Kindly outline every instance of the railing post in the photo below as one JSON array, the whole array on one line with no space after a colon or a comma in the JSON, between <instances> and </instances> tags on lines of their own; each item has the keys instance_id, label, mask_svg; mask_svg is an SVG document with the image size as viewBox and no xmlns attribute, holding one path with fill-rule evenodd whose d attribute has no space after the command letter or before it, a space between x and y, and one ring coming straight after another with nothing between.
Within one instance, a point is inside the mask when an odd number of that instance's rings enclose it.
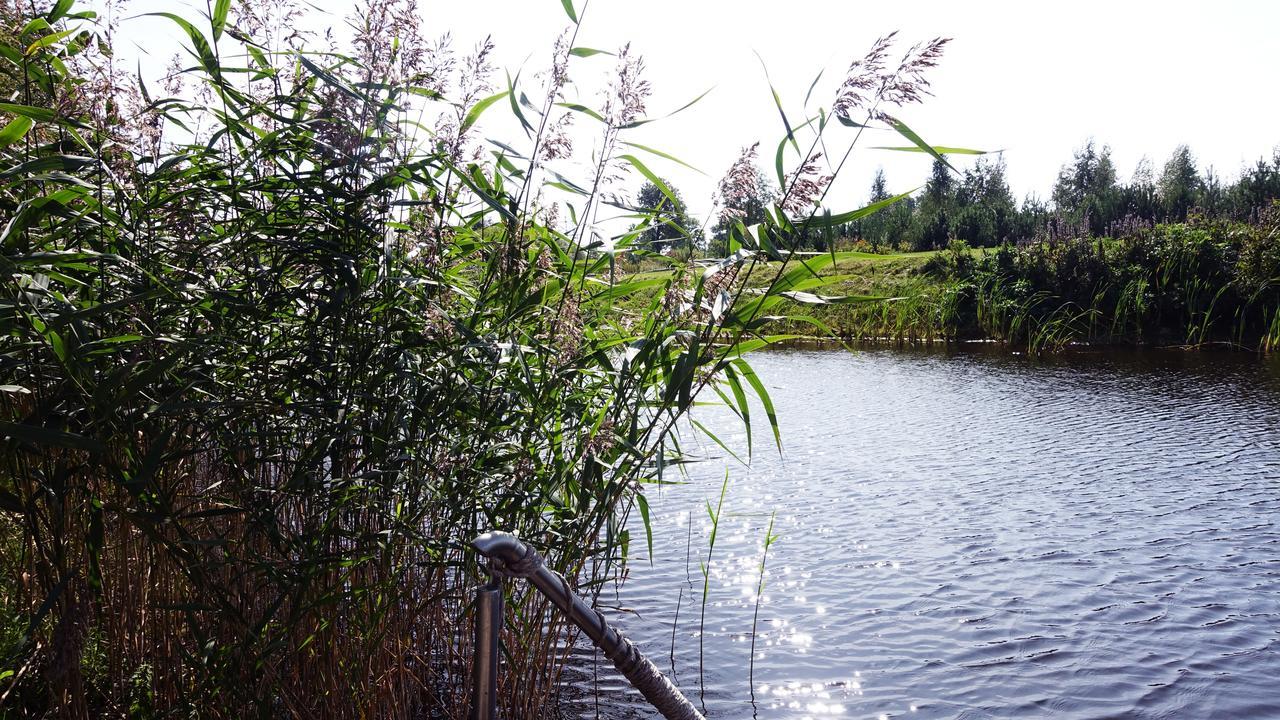
<instances>
[{"instance_id":1,"label":"railing post","mask_svg":"<svg viewBox=\"0 0 1280 720\"><path fill-rule=\"evenodd\" d=\"M525 578L588 636L632 685L668 720L705 720L688 699L630 641L607 623L603 616L575 594L562 576L546 567L535 551L510 534L492 531L478 537L471 543L480 553L489 559L495 570L507 575Z\"/></svg>"},{"instance_id":2,"label":"railing post","mask_svg":"<svg viewBox=\"0 0 1280 720\"><path fill-rule=\"evenodd\" d=\"M499 640L503 623L504 604L502 582L500 576L494 575L489 583L478 589L476 598L475 637L473 668L473 689L470 720L497 720L497 675L499 660Z\"/></svg>"}]
</instances>

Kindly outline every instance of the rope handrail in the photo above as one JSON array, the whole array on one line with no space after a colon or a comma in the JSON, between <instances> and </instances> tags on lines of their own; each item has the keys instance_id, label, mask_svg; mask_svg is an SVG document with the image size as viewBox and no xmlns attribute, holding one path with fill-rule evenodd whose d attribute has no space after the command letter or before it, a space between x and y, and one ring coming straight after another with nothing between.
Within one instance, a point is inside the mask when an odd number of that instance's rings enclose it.
<instances>
[{"instance_id":1,"label":"rope handrail","mask_svg":"<svg viewBox=\"0 0 1280 720\"><path fill-rule=\"evenodd\" d=\"M631 641L610 625L599 611L591 607L574 592L564 577L548 568L537 552L511 534L496 531L480 535L472 541L472 546L489 560L493 582L481 589L481 609L492 608L492 598L496 590L498 623L501 624L501 577L525 579L547 598L594 642L628 681L668 720L706 720L703 716L681 692ZM493 653L493 658L476 660L471 720L491 720L496 717L496 694L493 690L496 682L497 631L493 627L493 613L490 609L479 614L476 629L476 648L483 654Z\"/></svg>"}]
</instances>

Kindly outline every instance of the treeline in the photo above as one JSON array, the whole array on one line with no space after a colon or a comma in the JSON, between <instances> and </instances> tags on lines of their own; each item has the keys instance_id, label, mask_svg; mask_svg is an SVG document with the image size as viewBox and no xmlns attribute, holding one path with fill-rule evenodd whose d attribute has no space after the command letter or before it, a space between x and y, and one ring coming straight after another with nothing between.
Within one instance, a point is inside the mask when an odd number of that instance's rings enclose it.
<instances>
[{"instance_id":1,"label":"treeline","mask_svg":"<svg viewBox=\"0 0 1280 720\"><path fill-rule=\"evenodd\" d=\"M1211 168L1201 171L1189 146L1178 146L1157 175L1150 159L1142 159L1127 182L1121 182L1108 145L1099 148L1091 139L1061 168L1048 202L1031 195L1018 203L1008 185L1004 158L981 159L958 175L937 161L923 192L865 220L843 227L840 237L861 238L876 248L911 250L940 249L956 238L972 246L989 247L1009 242L1123 235L1137 227L1169 222L1182 222L1197 214L1212 219L1253 222L1272 199L1280 198L1280 151L1244 169L1234 182L1227 182ZM882 170L873 180L871 200L889 198Z\"/></svg>"},{"instance_id":2,"label":"treeline","mask_svg":"<svg viewBox=\"0 0 1280 720\"><path fill-rule=\"evenodd\" d=\"M837 227L835 233L814 233L804 238L807 249L826 250L832 242L853 242L875 251L919 251L941 249L957 238L974 247L993 247L1001 244L1083 237L1118 236L1156 223L1181 222L1192 216L1254 223L1272 199L1280 198L1280 150L1246 168L1230 183L1210 167L1201 171L1189 146L1178 146L1158 172L1148 157L1140 161L1127 182L1122 182L1108 146L1088 140L1061 169L1048 200L1031 195L1018 202L1008 184L1004 156L978 159L972 166L957 173L936 160L923 191L865 219ZM648 182L636 198L639 209L669 218L670 222L650 227L646 239L657 249L696 248L716 255L728 225L721 222L704 233L681 199L675 206ZM738 201L740 217L756 223L776 199L759 169L756 195ZM888 180L882 169L875 174L868 199L873 203L891 197Z\"/></svg>"}]
</instances>

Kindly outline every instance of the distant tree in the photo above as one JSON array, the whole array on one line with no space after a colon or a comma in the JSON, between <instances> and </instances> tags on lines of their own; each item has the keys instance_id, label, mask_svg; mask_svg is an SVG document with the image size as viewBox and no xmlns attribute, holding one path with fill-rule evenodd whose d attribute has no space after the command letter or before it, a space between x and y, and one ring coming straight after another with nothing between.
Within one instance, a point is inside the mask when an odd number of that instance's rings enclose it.
<instances>
[{"instance_id":1,"label":"distant tree","mask_svg":"<svg viewBox=\"0 0 1280 720\"><path fill-rule=\"evenodd\" d=\"M1058 210L1070 212L1082 209L1091 195L1099 195L1113 188L1116 183L1116 173L1110 157L1110 147L1104 145L1100 150L1096 148L1093 140L1089 139L1082 147L1075 151L1071 162L1063 166L1059 173L1053 192L1052 199Z\"/></svg>"},{"instance_id":2,"label":"distant tree","mask_svg":"<svg viewBox=\"0 0 1280 720\"><path fill-rule=\"evenodd\" d=\"M1004 158L980 159L958 176L940 162L934 162L923 193L837 229L837 237L861 238L874 246L921 250L943 248L952 237L976 246L988 246L1046 235L1050 237L1102 236L1123 230L1129 220L1182 222L1194 207L1210 216L1252 221L1273 200L1280 199L1280 149L1243 170L1236 182L1228 182L1210 169L1201 174L1189 147L1179 146L1157 177L1150 157L1141 158L1127 183L1119 183L1110 147L1087 140L1061 168L1048 202L1032 195L1017 203L1009 186ZM751 191L736 193L737 201L721 204L748 224L759 222L774 199L764 173L752 163L755 153L745 153L731 174L749 180L738 183ZM870 184L868 202L874 203L891 197L884 169L878 167ZM723 214L714 229L718 252L730 223ZM808 248L824 249L826 237L805 237Z\"/></svg>"},{"instance_id":3,"label":"distant tree","mask_svg":"<svg viewBox=\"0 0 1280 720\"><path fill-rule=\"evenodd\" d=\"M1145 156L1139 160L1128 185L1124 187L1123 215L1128 215L1148 221L1155 221L1159 213L1159 201L1154 176L1153 166L1149 157Z\"/></svg>"},{"instance_id":4,"label":"distant tree","mask_svg":"<svg viewBox=\"0 0 1280 720\"><path fill-rule=\"evenodd\" d=\"M959 207L949 219L948 236L966 241L969 246L991 246L997 244L1000 237L997 218L991 208L981 204L971 204Z\"/></svg>"},{"instance_id":5,"label":"distant tree","mask_svg":"<svg viewBox=\"0 0 1280 720\"><path fill-rule=\"evenodd\" d=\"M1223 217L1228 211L1227 190L1219 176L1210 165L1206 170L1200 186L1200 194L1196 203L1202 212L1211 217Z\"/></svg>"},{"instance_id":6,"label":"distant tree","mask_svg":"<svg viewBox=\"0 0 1280 720\"><path fill-rule=\"evenodd\" d=\"M950 223L950 234L974 246L992 246L1011 236L1017 208L1005 176L1006 166L1002 156L993 161L981 159L964 172L961 183L956 192L955 211Z\"/></svg>"},{"instance_id":7,"label":"distant tree","mask_svg":"<svg viewBox=\"0 0 1280 720\"><path fill-rule=\"evenodd\" d=\"M890 215L894 207L889 207L875 213L860 221L843 233L846 236L857 236L867 241L875 248L892 243L887 233L890 223ZM872 181L868 202L872 204L885 200L889 198L885 173L882 167L877 169Z\"/></svg>"},{"instance_id":8,"label":"distant tree","mask_svg":"<svg viewBox=\"0 0 1280 720\"><path fill-rule=\"evenodd\" d=\"M1270 163L1261 158L1251 167L1244 170L1239 179L1227 192L1232 215L1241 220L1251 219L1254 214L1274 199L1280 199L1280 147Z\"/></svg>"},{"instance_id":9,"label":"distant tree","mask_svg":"<svg viewBox=\"0 0 1280 720\"><path fill-rule=\"evenodd\" d=\"M954 199L956 188L956 182L948 167L942 161L934 160L931 169L931 175L926 184L924 199L928 202L941 206L949 205Z\"/></svg>"},{"instance_id":10,"label":"distant tree","mask_svg":"<svg viewBox=\"0 0 1280 720\"><path fill-rule=\"evenodd\" d=\"M910 241L910 236L915 217L918 201L913 197L909 197L899 202L895 203L878 214L883 226L882 234L883 240L882 244L889 247L906 249L911 246Z\"/></svg>"},{"instance_id":11,"label":"distant tree","mask_svg":"<svg viewBox=\"0 0 1280 720\"><path fill-rule=\"evenodd\" d=\"M1101 234L1119 215L1123 205L1109 146L1096 147L1091 138L1073 154L1073 159L1061 169L1053 190L1052 198L1058 213L1074 224L1087 225L1087 229L1094 234Z\"/></svg>"},{"instance_id":12,"label":"distant tree","mask_svg":"<svg viewBox=\"0 0 1280 720\"><path fill-rule=\"evenodd\" d=\"M639 243L656 252L662 252L673 248L691 250L699 244L701 239L700 224L689 214L687 206L680 193L671 183L662 179L675 198L674 202L653 182L645 182L637 196L636 208L648 216L647 227L637 239Z\"/></svg>"},{"instance_id":13,"label":"distant tree","mask_svg":"<svg viewBox=\"0 0 1280 720\"><path fill-rule=\"evenodd\" d=\"M944 247L947 243L950 227L950 220L954 210L956 190L956 183L948 167L940 161L934 160L930 178L927 183L915 216L910 234L910 243L915 250L926 250Z\"/></svg>"},{"instance_id":14,"label":"distant tree","mask_svg":"<svg viewBox=\"0 0 1280 720\"><path fill-rule=\"evenodd\" d=\"M870 202L873 203L882 201L888 199L890 196L887 189L887 181L883 167L878 167L873 178L870 195Z\"/></svg>"},{"instance_id":15,"label":"distant tree","mask_svg":"<svg viewBox=\"0 0 1280 720\"><path fill-rule=\"evenodd\" d=\"M1009 240L1029 240L1035 237L1052 215L1052 210L1049 204L1034 194L1029 194L1023 200L1014 221Z\"/></svg>"},{"instance_id":16,"label":"distant tree","mask_svg":"<svg viewBox=\"0 0 1280 720\"><path fill-rule=\"evenodd\" d=\"M1163 220L1183 222L1195 203L1202 190L1202 183L1197 170L1194 157L1187 145L1179 145L1165 165L1158 182L1157 188Z\"/></svg>"}]
</instances>

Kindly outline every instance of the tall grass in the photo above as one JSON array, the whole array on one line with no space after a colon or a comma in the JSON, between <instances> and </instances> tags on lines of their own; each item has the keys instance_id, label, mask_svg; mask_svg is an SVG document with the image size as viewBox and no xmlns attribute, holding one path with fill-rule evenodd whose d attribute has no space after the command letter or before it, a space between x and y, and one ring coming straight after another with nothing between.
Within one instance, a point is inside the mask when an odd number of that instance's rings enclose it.
<instances>
[{"instance_id":1,"label":"tall grass","mask_svg":"<svg viewBox=\"0 0 1280 720\"><path fill-rule=\"evenodd\" d=\"M571 25L537 84L515 78L493 88L487 43L461 59L424 40L398 0L364 3L352 52L318 51L278 30L295 16L219 0L200 18L165 15L186 40L186 54L161 87L149 87L119 70L93 14L60 0L40 16L24 11L0 44L0 64L16 84L0 134L0 202L5 214L0 302L0 556L5 560L0 703L19 716L460 717L465 711L472 655L469 598L482 573L466 541L490 527L517 532L565 576L592 588L626 561L628 511L680 456L679 422L706 387L728 381L741 408L749 392L772 404L741 355L779 339L765 330L782 301L821 286L812 263L792 263L798 236L878 209L818 217L825 181L811 171L828 122L809 125L814 143L806 154L787 125L797 171L779 175L781 202L760 225L731 224L731 257L666 277L616 280L613 258L659 218L640 214L609 252L594 237L616 173L652 174L638 156L618 152L630 130L647 121L643 64L627 47L619 51L610 91L597 110L564 101L564 82L596 53L572 46L587 10L563 2ZM551 713L572 633L539 596L516 587L503 637L502 713L511 718ZM883 42L852 68L835 116L856 125L881 119L882 107L911 100L938 48L915 48L894 68ZM524 131L516 142L480 142L482 115L508 108ZM587 177L567 178L554 163L585 137L595 161ZM649 291L653 300L639 317L619 312L614 303ZM565 112L593 121L594 136L566 137ZM543 191L567 192L571 218L561 223ZM778 268L767 284L744 294L753 270ZM889 126L919 141L899 120Z\"/></svg>"},{"instance_id":2,"label":"tall grass","mask_svg":"<svg viewBox=\"0 0 1280 720\"><path fill-rule=\"evenodd\" d=\"M932 307L941 323L940 335L949 339L991 339L1035 353L1055 352L1075 343L1130 344L1195 347L1218 343L1265 352L1274 347L1272 319L1280 301L1280 209L1280 205L1251 225L1198 219L1186 224L1143 227L1121 238L1064 240L1021 247L1006 246L978 255L960 242L923 265L920 290L912 294L916 301ZM934 325L917 321L917 332L934 329Z\"/></svg>"}]
</instances>

